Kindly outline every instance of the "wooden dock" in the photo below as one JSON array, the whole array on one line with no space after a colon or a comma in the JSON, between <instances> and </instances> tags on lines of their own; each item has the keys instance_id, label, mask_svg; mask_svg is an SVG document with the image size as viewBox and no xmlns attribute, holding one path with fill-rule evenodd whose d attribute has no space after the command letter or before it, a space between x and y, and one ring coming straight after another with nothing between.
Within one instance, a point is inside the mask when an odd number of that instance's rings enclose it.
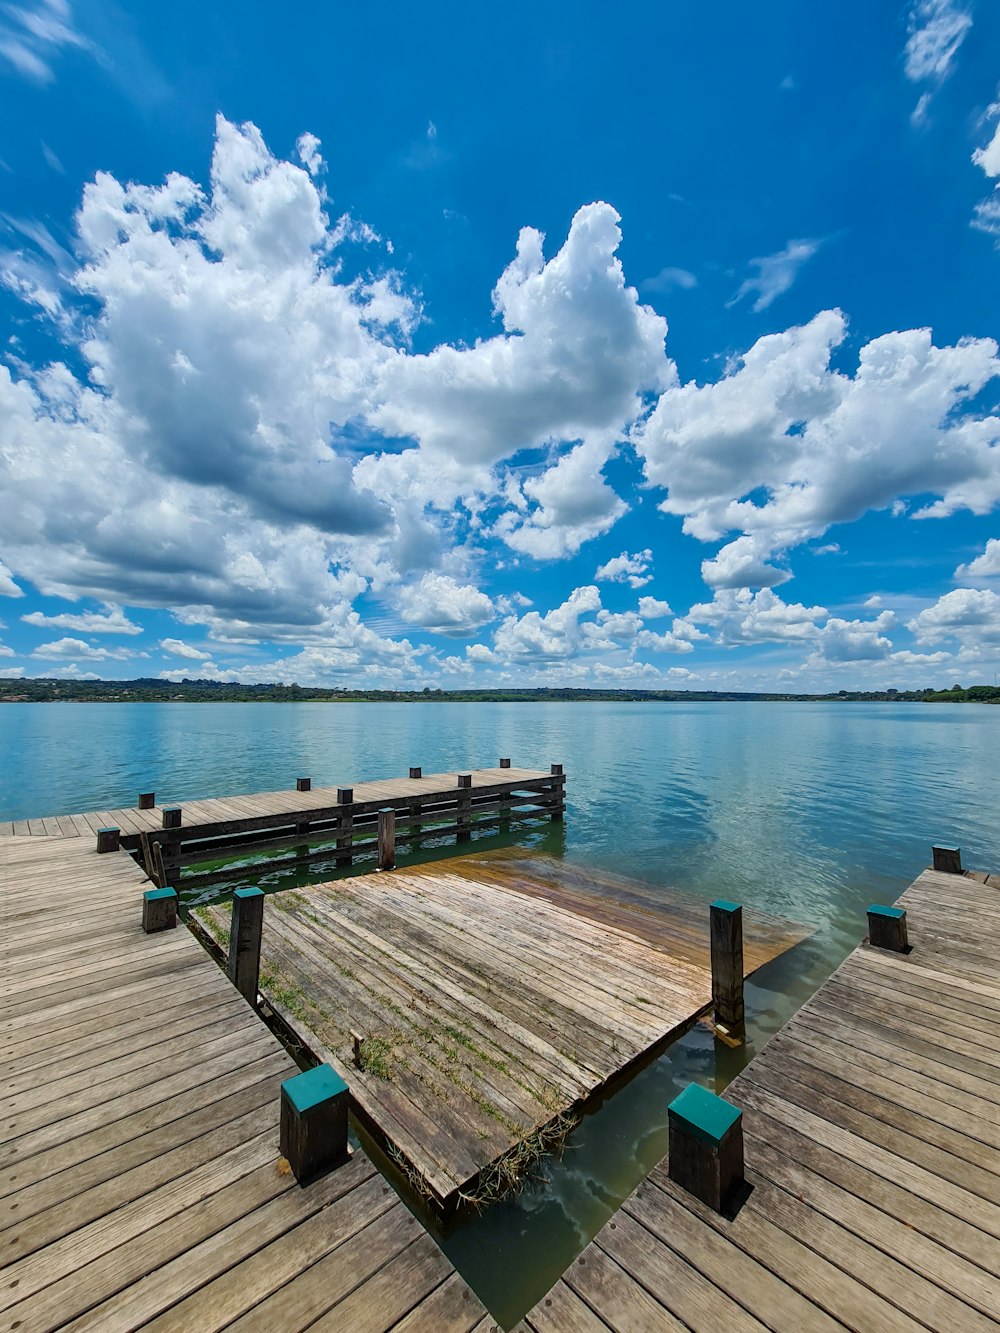
<instances>
[{"instance_id":1,"label":"wooden dock","mask_svg":"<svg viewBox=\"0 0 1000 1333\"><path fill-rule=\"evenodd\" d=\"M997 1329L1000 1317L1000 878L925 871L903 895L912 952L900 955L862 944L724 1092L742 1111L749 1193L734 1216L714 1213L668 1178L666 1161L656 1168L519 1327L537 1333L596 1333L600 1331L721 1330L937 1330L966 1333Z\"/></svg>"},{"instance_id":2,"label":"wooden dock","mask_svg":"<svg viewBox=\"0 0 1000 1333\"><path fill-rule=\"evenodd\" d=\"M330 1328L428 1333L496 1330L494 1321L361 1150L345 1165L303 1189L278 1154L279 1083L298 1071L292 1060L185 928L145 936L140 927L142 890L150 886L130 856L96 854L91 837L0 838L0 954L2 1113L0 1124L0 1331L174 1329L178 1330Z\"/></svg>"},{"instance_id":3,"label":"wooden dock","mask_svg":"<svg viewBox=\"0 0 1000 1333\"><path fill-rule=\"evenodd\" d=\"M452 835L463 841L476 829L527 817L562 818L565 801L565 779L560 764L553 764L549 771L513 767L504 759L499 767L423 775L421 768L411 768L410 777L313 788L309 778L298 778L295 789L195 800L184 803L157 801L156 793L139 794L136 806L0 822L0 837L27 835L95 839L102 828L120 829L120 844L139 858L153 881L186 890L233 879L233 870L217 867L184 873L184 868L294 848L289 855L268 857L267 873L284 868L300 869L311 859L334 859L340 867L376 854L380 811L392 811L396 841L406 843Z\"/></svg>"},{"instance_id":4,"label":"wooden dock","mask_svg":"<svg viewBox=\"0 0 1000 1333\"><path fill-rule=\"evenodd\" d=\"M491 1197L516 1175L527 1155L566 1132L566 1116L640 1059L688 1027L712 1002L707 911L703 907L679 917L664 903L655 911L583 892L552 861L519 854L453 860L270 895L265 901L259 991L303 1043L348 1080L355 1109L428 1198L441 1209L453 1208L462 1196ZM749 924L748 971L800 941L805 932L754 919ZM223 949L229 946L230 910L221 905L195 911Z\"/></svg>"}]
</instances>

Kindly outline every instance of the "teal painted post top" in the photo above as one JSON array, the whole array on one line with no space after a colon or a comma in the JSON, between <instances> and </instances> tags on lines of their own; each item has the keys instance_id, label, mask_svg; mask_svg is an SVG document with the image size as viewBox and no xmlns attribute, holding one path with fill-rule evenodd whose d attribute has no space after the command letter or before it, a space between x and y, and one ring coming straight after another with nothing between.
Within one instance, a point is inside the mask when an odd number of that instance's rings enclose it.
<instances>
[{"instance_id":1,"label":"teal painted post top","mask_svg":"<svg viewBox=\"0 0 1000 1333\"><path fill-rule=\"evenodd\" d=\"M296 1111L301 1114L348 1091L347 1083L327 1064L320 1064L312 1069L295 1076L281 1084L281 1090Z\"/></svg>"},{"instance_id":2,"label":"teal painted post top","mask_svg":"<svg viewBox=\"0 0 1000 1333\"><path fill-rule=\"evenodd\" d=\"M175 888L171 887L164 887L144 892L144 899L151 902L166 900L177 897L177 892Z\"/></svg>"},{"instance_id":3,"label":"teal painted post top","mask_svg":"<svg viewBox=\"0 0 1000 1333\"><path fill-rule=\"evenodd\" d=\"M741 1119L742 1113L740 1109L697 1084L691 1082L668 1106L668 1114L682 1121L685 1129L690 1135L710 1144L718 1145Z\"/></svg>"},{"instance_id":4,"label":"teal painted post top","mask_svg":"<svg viewBox=\"0 0 1000 1333\"><path fill-rule=\"evenodd\" d=\"M742 905L729 900L719 899L711 902L710 907L719 911L730 912L741 910Z\"/></svg>"},{"instance_id":5,"label":"teal painted post top","mask_svg":"<svg viewBox=\"0 0 1000 1333\"><path fill-rule=\"evenodd\" d=\"M234 891L234 898L245 900L264 896L263 890L256 888L242 888Z\"/></svg>"},{"instance_id":6,"label":"teal painted post top","mask_svg":"<svg viewBox=\"0 0 1000 1333\"><path fill-rule=\"evenodd\" d=\"M891 919L897 920L905 916L905 910L878 904L873 904L866 910L869 916L873 915Z\"/></svg>"}]
</instances>

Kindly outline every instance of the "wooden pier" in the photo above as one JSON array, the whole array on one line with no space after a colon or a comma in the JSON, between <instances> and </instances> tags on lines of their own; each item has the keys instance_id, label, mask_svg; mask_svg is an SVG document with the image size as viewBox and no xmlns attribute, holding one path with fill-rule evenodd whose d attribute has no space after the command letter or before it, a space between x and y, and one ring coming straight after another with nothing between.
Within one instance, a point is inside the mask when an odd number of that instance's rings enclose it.
<instances>
[{"instance_id":1,"label":"wooden pier","mask_svg":"<svg viewBox=\"0 0 1000 1333\"><path fill-rule=\"evenodd\" d=\"M291 1176L278 1151L279 1083L298 1072L290 1057L184 927L146 936L140 926L143 890L150 886L130 856L98 854L90 837L0 838L0 1067L3 1091L0 1124L0 1333L34 1333L57 1328L122 1331L143 1327L181 1330L330 1328L428 1333L496 1330L494 1321L360 1149L348 1163L304 1188Z\"/></svg>"},{"instance_id":2,"label":"wooden pier","mask_svg":"<svg viewBox=\"0 0 1000 1333\"><path fill-rule=\"evenodd\" d=\"M566 1132L565 1117L601 1088L690 1025L712 1002L707 909L675 913L665 899L657 911L582 892L546 858L500 853L448 861L273 894L264 899L259 992L298 1038L349 1081L354 1108L433 1204L447 1211L464 1196L493 1197L530 1153ZM749 925L748 972L800 941L806 932L754 917ZM229 950L230 908L220 905L195 911L223 950Z\"/></svg>"},{"instance_id":3,"label":"wooden pier","mask_svg":"<svg viewBox=\"0 0 1000 1333\"><path fill-rule=\"evenodd\" d=\"M927 870L896 904L906 912L910 953L861 945L725 1091L725 1098L743 1111L747 1190L724 1215L713 1211L670 1179L666 1161L653 1171L518 1328L536 1333L658 1332L671 1329L716 1330L940 1330L944 1333L987 1333L1000 1323L1000 877Z\"/></svg>"},{"instance_id":4,"label":"wooden pier","mask_svg":"<svg viewBox=\"0 0 1000 1333\"><path fill-rule=\"evenodd\" d=\"M98 838L104 830L117 829L120 845L137 856L153 881L186 890L234 879L231 867L191 871L192 866L292 849L287 856L270 856L263 866L269 874L283 868L301 868L312 859L334 860L342 867L378 853L380 814L390 811L395 842L412 843L422 838L470 837L474 829L506 824L515 819L541 816L562 819L565 803L565 778L560 764L552 764L549 771L512 767L507 759L494 768L423 775L421 768L410 768L410 777L313 788L310 778L297 779L294 789L196 800L185 803L157 802L156 793L140 793L132 807L0 822L0 837L26 835Z\"/></svg>"}]
</instances>

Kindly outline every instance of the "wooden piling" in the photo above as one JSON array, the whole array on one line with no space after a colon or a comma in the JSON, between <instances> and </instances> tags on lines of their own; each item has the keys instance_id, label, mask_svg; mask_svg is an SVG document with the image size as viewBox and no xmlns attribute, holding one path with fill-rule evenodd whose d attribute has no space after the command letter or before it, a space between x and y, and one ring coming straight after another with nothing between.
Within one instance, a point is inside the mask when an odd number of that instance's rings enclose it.
<instances>
[{"instance_id":1,"label":"wooden piling","mask_svg":"<svg viewBox=\"0 0 1000 1333\"><path fill-rule=\"evenodd\" d=\"M155 807L155 792L139 793L138 800L138 809L143 810L150 809Z\"/></svg>"},{"instance_id":2,"label":"wooden piling","mask_svg":"<svg viewBox=\"0 0 1000 1333\"><path fill-rule=\"evenodd\" d=\"M337 804L345 807L338 816L338 835L336 841L337 852L336 861L337 867L350 866L352 858L353 828L353 813L351 808L353 801L353 787L337 788Z\"/></svg>"},{"instance_id":3,"label":"wooden piling","mask_svg":"<svg viewBox=\"0 0 1000 1333\"><path fill-rule=\"evenodd\" d=\"M182 819L182 807L169 807L163 809L161 823L163 828L177 828L181 827Z\"/></svg>"},{"instance_id":4,"label":"wooden piling","mask_svg":"<svg viewBox=\"0 0 1000 1333\"><path fill-rule=\"evenodd\" d=\"M457 829L457 841L468 841L471 836L471 799L472 773L459 773L456 823Z\"/></svg>"},{"instance_id":5,"label":"wooden piling","mask_svg":"<svg viewBox=\"0 0 1000 1333\"><path fill-rule=\"evenodd\" d=\"M904 953L909 951L907 935L906 914L905 910L888 906L873 904L867 911L869 942L873 947Z\"/></svg>"},{"instance_id":6,"label":"wooden piling","mask_svg":"<svg viewBox=\"0 0 1000 1333\"><path fill-rule=\"evenodd\" d=\"M500 758L499 763L499 767L502 769L509 769L511 766L511 760L508 756L504 758Z\"/></svg>"},{"instance_id":7,"label":"wooden piling","mask_svg":"<svg viewBox=\"0 0 1000 1333\"><path fill-rule=\"evenodd\" d=\"M422 767L418 766L411 766L409 769L409 779L420 779L422 776Z\"/></svg>"},{"instance_id":8,"label":"wooden piling","mask_svg":"<svg viewBox=\"0 0 1000 1333\"><path fill-rule=\"evenodd\" d=\"M227 972L232 982L249 1003L256 1005L259 982L260 956L263 919L264 892L256 888L236 889L233 895L231 924Z\"/></svg>"},{"instance_id":9,"label":"wooden piling","mask_svg":"<svg viewBox=\"0 0 1000 1333\"><path fill-rule=\"evenodd\" d=\"M378 827L377 864L379 870L392 870L395 865L395 811L391 808L386 808L378 811Z\"/></svg>"},{"instance_id":10,"label":"wooden piling","mask_svg":"<svg viewBox=\"0 0 1000 1333\"><path fill-rule=\"evenodd\" d=\"M715 900L710 907L710 929L713 1002L715 1023L720 1035L733 1041L743 1042L745 1035L742 905L726 900Z\"/></svg>"},{"instance_id":11,"label":"wooden piling","mask_svg":"<svg viewBox=\"0 0 1000 1333\"><path fill-rule=\"evenodd\" d=\"M348 1086L328 1064L322 1064L281 1083L280 1151L287 1160L296 1179L303 1183L348 1160Z\"/></svg>"},{"instance_id":12,"label":"wooden piling","mask_svg":"<svg viewBox=\"0 0 1000 1333\"><path fill-rule=\"evenodd\" d=\"M120 829L114 825L98 829L96 846L97 852L102 853L114 852L119 850L120 842Z\"/></svg>"},{"instance_id":13,"label":"wooden piling","mask_svg":"<svg viewBox=\"0 0 1000 1333\"><path fill-rule=\"evenodd\" d=\"M934 870L946 873L963 874L961 854L961 849L956 847L936 845L932 847L933 865Z\"/></svg>"},{"instance_id":14,"label":"wooden piling","mask_svg":"<svg viewBox=\"0 0 1000 1333\"><path fill-rule=\"evenodd\" d=\"M550 801L550 820L557 823L563 819L564 809L564 785L565 781L563 765L559 763L552 763L549 768L552 779L550 787L551 794Z\"/></svg>"},{"instance_id":15,"label":"wooden piling","mask_svg":"<svg viewBox=\"0 0 1000 1333\"><path fill-rule=\"evenodd\" d=\"M146 891L143 896L142 928L147 933L152 933L167 929L175 928L177 924L178 895L173 887L162 887Z\"/></svg>"},{"instance_id":16,"label":"wooden piling","mask_svg":"<svg viewBox=\"0 0 1000 1333\"><path fill-rule=\"evenodd\" d=\"M296 790L300 792L310 791L312 786L311 777L298 777L296 780Z\"/></svg>"},{"instance_id":17,"label":"wooden piling","mask_svg":"<svg viewBox=\"0 0 1000 1333\"><path fill-rule=\"evenodd\" d=\"M691 1083L668 1106L668 1177L718 1213L725 1209L735 1191L744 1181L744 1152L741 1110L697 1084Z\"/></svg>"}]
</instances>

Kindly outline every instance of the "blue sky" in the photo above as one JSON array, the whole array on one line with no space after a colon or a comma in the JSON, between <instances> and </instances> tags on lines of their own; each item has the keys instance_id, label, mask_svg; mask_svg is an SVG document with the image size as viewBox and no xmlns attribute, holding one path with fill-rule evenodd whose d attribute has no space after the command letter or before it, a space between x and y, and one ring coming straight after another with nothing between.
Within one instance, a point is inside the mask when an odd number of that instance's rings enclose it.
<instances>
[{"instance_id":1,"label":"blue sky","mask_svg":"<svg viewBox=\"0 0 1000 1333\"><path fill-rule=\"evenodd\" d=\"M770 5L348 6L151 5L24 0L0 8L0 676L157 676L375 686L569 685L819 690L993 682L1000 667L1000 287L1000 12L985 0Z\"/></svg>"}]
</instances>

